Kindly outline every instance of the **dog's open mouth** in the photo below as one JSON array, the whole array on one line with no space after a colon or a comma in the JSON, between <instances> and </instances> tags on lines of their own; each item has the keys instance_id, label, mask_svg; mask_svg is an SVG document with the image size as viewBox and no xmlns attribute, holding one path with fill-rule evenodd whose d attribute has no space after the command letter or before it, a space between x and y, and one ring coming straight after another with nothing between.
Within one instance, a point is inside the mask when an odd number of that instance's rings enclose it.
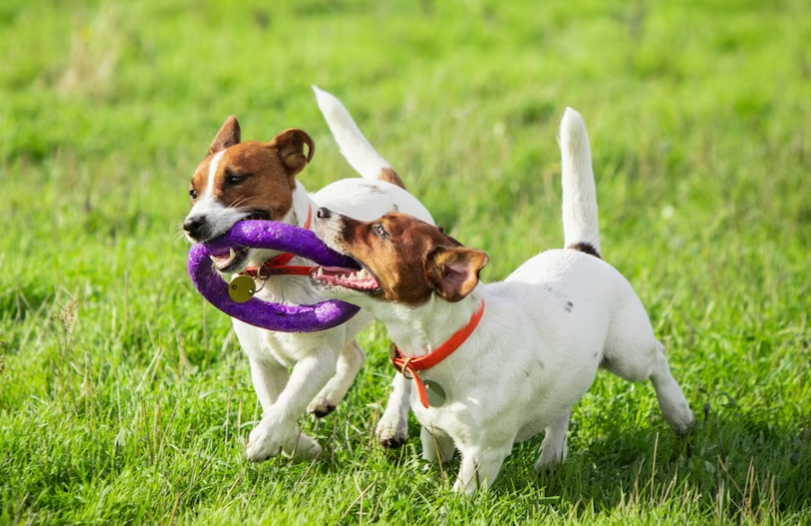
<instances>
[{"instance_id":1,"label":"dog's open mouth","mask_svg":"<svg viewBox=\"0 0 811 526\"><path fill-rule=\"evenodd\" d=\"M238 249L230 248L229 251L217 254L211 254L210 258L214 263L217 270L221 272L228 273L236 271L244 262L248 255L248 248L242 248Z\"/></svg>"},{"instance_id":2,"label":"dog's open mouth","mask_svg":"<svg viewBox=\"0 0 811 526\"><path fill-rule=\"evenodd\" d=\"M240 268L248 256L249 248L231 248L227 251L211 254L210 258L214 263L217 270L224 273L231 273L241 269ZM253 210L241 220L270 220L270 216L269 212L262 210Z\"/></svg>"},{"instance_id":3,"label":"dog's open mouth","mask_svg":"<svg viewBox=\"0 0 811 526\"><path fill-rule=\"evenodd\" d=\"M359 270L341 267L329 267L319 266L311 273L311 277L315 282L328 287L341 287L353 290L369 293L375 293L381 290L378 280L367 269L363 267Z\"/></svg>"}]
</instances>

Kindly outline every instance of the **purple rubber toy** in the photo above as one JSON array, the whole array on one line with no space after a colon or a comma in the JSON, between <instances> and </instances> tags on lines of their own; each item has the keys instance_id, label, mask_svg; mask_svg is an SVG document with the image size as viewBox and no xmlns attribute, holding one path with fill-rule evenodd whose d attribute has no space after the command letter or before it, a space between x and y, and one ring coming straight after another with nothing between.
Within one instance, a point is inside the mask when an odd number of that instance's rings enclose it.
<instances>
[{"instance_id":1,"label":"purple rubber toy","mask_svg":"<svg viewBox=\"0 0 811 526\"><path fill-rule=\"evenodd\" d=\"M253 297L244 303L233 302L228 293L228 285L215 270L209 255L225 253L231 248L242 248L246 247L270 249L291 252L325 266L338 266L356 269L360 268L356 262L329 249L313 232L293 225L272 221L252 221L239 221L224 235L207 243L196 244L191 249L188 260L189 273L196 288L211 304L230 316L257 327L280 332L314 332L334 327L352 318L360 309L356 306L337 300L329 300L313 305L289 306L269 303Z\"/></svg>"}]
</instances>

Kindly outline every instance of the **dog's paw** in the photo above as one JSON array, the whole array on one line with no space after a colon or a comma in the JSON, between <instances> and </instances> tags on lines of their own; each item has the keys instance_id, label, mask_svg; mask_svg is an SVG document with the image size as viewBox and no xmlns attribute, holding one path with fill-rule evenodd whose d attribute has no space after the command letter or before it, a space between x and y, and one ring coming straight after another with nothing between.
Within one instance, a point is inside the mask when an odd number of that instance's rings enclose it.
<instances>
[{"instance_id":1,"label":"dog's paw","mask_svg":"<svg viewBox=\"0 0 811 526\"><path fill-rule=\"evenodd\" d=\"M296 461L305 461L318 456L321 452L321 446L314 440L301 432L298 426L292 425L274 424L264 418L250 434L246 450L248 460L252 462L262 462L283 453L287 456L291 456Z\"/></svg>"},{"instance_id":2,"label":"dog's paw","mask_svg":"<svg viewBox=\"0 0 811 526\"><path fill-rule=\"evenodd\" d=\"M322 448L319 443L304 433L302 433L298 436L298 440L291 452L284 451L289 454L294 462L302 462L311 460L319 456L322 452Z\"/></svg>"},{"instance_id":3,"label":"dog's paw","mask_svg":"<svg viewBox=\"0 0 811 526\"><path fill-rule=\"evenodd\" d=\"M387 449L396 449L402 447L408 441L408 432L407 425L404 425L399 422L392 424L385 421L386 420L381 420L377 427L376 432L378 436L380 444Z\"/></svg>"},{"instance_id":4,"label":"dog's paw","mask_svg":"<svg viewBox=\"0 0 811 526\"><path fill-rule=\"evenodd\" d=\"M333 412L336 408L339 401L334 401L327 397L318 396L313 402L311 402L307 409L308 413L312 414L318 418L321 418Z\"/></svg>"},{"instance_id":5,"label":"dog's paw","mask_svg":"<svg viewBox=\"0 0 811 526\"><path fill-rule=\"evenodd\" d=\"M695 425L695 422L693 413L689 407L682 407L679 411L675 411L665 415L668 422L672 430L679 436L683 438L687 436L693 429Z\"/></svg>"},{"instance_id":6,"label":"dog's paw","mask_svg":"<svg viewBox=\"0 0 811 526\"><path fill-rule=\"evenodd\" d=\"M540 473L544 471L551 471L562 464L565 460L567 456L567 446L565 441L557 444L548 444L544 441L539 457L534 466L536 473Z\"/></svg>"},{"instance_id":7,"label":"dog's paw","mask_svg":"<svg viewBox=\"0 0 811 526\"><path fill-rule=\"evenodd\" d=\"M250 432L246 450L246 454L249 461L254 462L262 462L278 455L282 453L282 441L280 438L280 433L274 433L273 427L263 420Z\"/></svg>"}]
</instances>

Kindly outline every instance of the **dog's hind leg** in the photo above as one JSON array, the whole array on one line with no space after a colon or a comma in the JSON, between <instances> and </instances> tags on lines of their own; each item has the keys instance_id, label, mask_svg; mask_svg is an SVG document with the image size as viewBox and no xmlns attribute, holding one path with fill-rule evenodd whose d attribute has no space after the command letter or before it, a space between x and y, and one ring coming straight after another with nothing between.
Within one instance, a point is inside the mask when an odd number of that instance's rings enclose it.
<instances>
[{"instance_id":1,"label":"dog's hind leg","mask_svg":"<svg viewBox=\"0 0 811 526\"><path fill-rule=\"evenodd\" d=\"M546 428L545 432L545 436L540 448L540 455L534 466L537 472L550 469L559 464L562 464L567 455L567 436L571 410L570 408L565 413Z\"/></svg>"},{"instance_id":2,"label":"dog's hind leg","mask_svg":"<svg viewBox=\"0 0 811 526\"><path fill-rule=\"evenodd\" d=\"M681 389L671 375L663 345L656 340L650 321L641 302L628 286L624 303L616 308L613 315L601 366L620 377L630 381L638 382L650 379L655 389L660 407L671 428L679 435L685 435L693 425L693 415Z\"/></svg>"},{"instance_id":3,"label":"dog's hind leg","mask_svg":"<svg viewBox=\"0 0 811 526\"><path fill-rule=\"evenodd\" d=\"M616 355L612 358L604 360L602 366L618 376L630 381L638 382L650 379L656 392L658 403L668 424L680 436L686 435L692 427L694 421L693 414L681 389L671 374L667 360L664 353L664 348L658 341L654 340L654 350L638 354L634 357L644 359L631 364L626 360L627 355L619 359Z\"/></svg>"},{"instance_id":4,"label":"dog's hind leg","mask_svg":"<svg viewBox=\"0 0 811 526\"><path fill-rule=\"evenodd\" d=\"M320 418L332 412L345 397L357 374L365 362L366 355L355 340L343 347L339 356L336 368L336 373L308 406L308 412Z\"/></svg>"},{"instance_id":5,"label":"dog's hind leg","mask_svg":"<svg viewBox=\"0 0 811 526\"><path fill-rule=\"evenodd\" d=\"M656 361L650 378L656 392L659 405L665 418L674 432L682 436L686 435L694 425L694 416L680 387L671 374L665 354L663 345L656 341Z\"/></svg>"},{"instance_id":6,"label":"dog's hind leg","mask_svg":"<svg viewBox=\"0 0 811 526\"><path fill-rule=\"evenodd\" d=\"M625 309L616 311L611 327L602 366L614 374L629 381L640 382L648 379L652 381L660 407L671 428L679 435L685 435L693 425L693 415L681 389L671 375L663 345L655 339L648 317L639 301L629 302Z\"/></svg>"}]
</instances>

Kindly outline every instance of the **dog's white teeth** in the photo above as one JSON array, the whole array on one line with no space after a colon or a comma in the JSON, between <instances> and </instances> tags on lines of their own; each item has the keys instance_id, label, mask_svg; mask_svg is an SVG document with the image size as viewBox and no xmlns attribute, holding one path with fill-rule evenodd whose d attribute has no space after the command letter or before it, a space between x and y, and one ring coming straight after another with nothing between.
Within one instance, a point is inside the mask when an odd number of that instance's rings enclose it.
<instances>
[{"instance_id":1,"label":"dog's white teeth","mask_svg":"<svg viewBox=\"0 0 811 526\"><path fill-rule=\"evenodd\" d=\"M363 269L362 269L357 273L357 277L360 279L361 278L366 278L370 276L365 268Z\"/></svg>"},{"instance_id":2,"label":"dog's white teeth","mask_svg":"<svg viewBox=\"0 0 811 526\"><path fill-rule=\"evenodd\" d=\"M217 258L213 255L211 255L209 256L211 260L215 263L219 263L218 262Z\"/></svg>"},{"instance_id":3,"label":"dog's white teeth","mask_svg":"<svg viewBox=\"0 0 811 526\"><path fill-rule=\"evenodd\" d=\"M233 260L236 256L236 253L234 249L232 248L230 248L229 255L229 261Z\"/></svg>"},{"instance_id":4,"label":"dog's white teeth","mask_svg":"<svg viewBox=\"0 0 811 526\"><path fill-rule=\"evenodd\" d=\"M323 276L324 274L323 268L322 267L318 267L316 274L318 276Z\"/></svg>"}]
</instances>

